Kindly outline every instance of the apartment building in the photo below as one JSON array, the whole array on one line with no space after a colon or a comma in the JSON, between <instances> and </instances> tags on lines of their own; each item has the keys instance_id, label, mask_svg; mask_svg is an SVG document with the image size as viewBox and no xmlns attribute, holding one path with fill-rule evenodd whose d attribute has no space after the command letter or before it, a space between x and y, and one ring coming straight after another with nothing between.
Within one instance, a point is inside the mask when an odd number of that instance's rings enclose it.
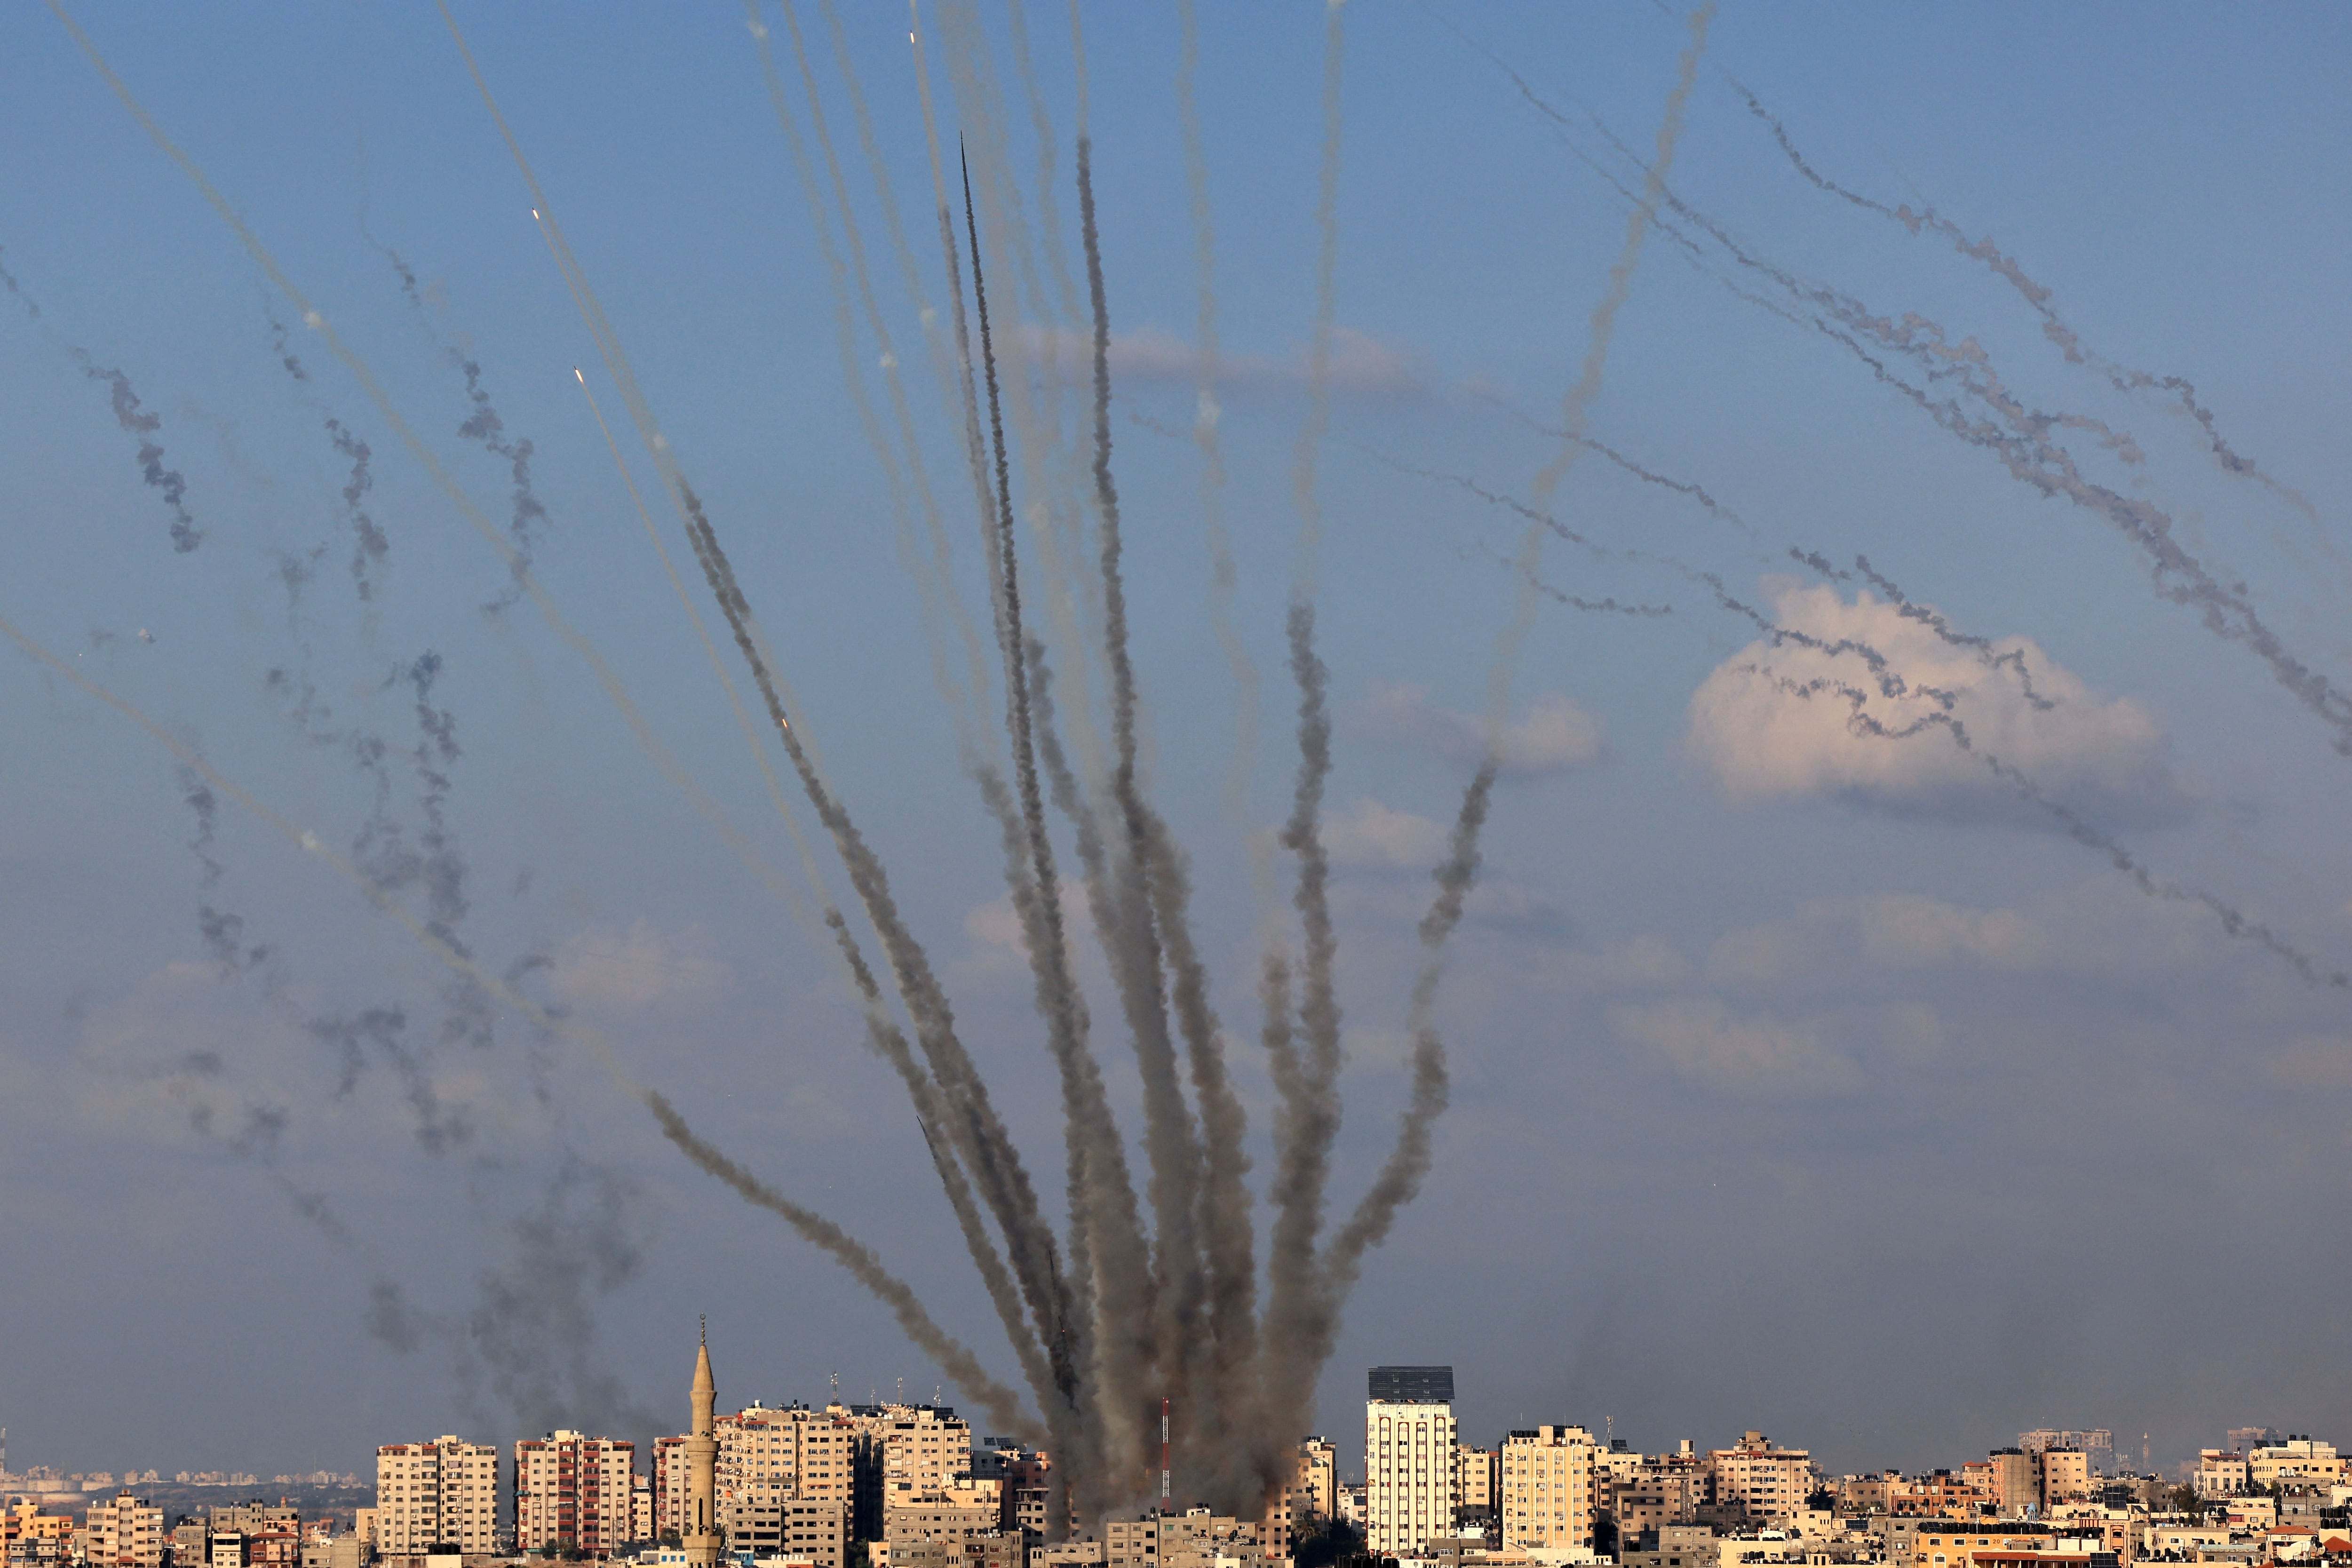
<instances>
[{"instance_id":1,"label":"apartment building","mask_svg":"<svg viewBox=\"0 0 2352 1568\"><path fill-rule=\"evenodd\" d=\"M1377 1555L1398 1556L1417 1553L1426 1541L1453 1534L1455 1500L1454 1491L1457 1432L1451 1407L1454 1393L1453 1368L1435 1366L1374 1367L1370 1373L1366 1423L1366 1516L1363 1521L1369 1551Z\"/></svg>"},{"instance_id":2,"label":"apartment building","mask_svg":"<svg viewBox=\"0 0 2352 1568\"><path fill-rule=\"evenodd\" d=\"M1598 1446L1587 1428L1570 1426L1547 1426L1510 1432L1499 1448L1497 1499L1504 1552L1588 1548L1593 1544Z\"/></svg>"},{"instance_id":3,"label":"apartment building","mask_svg":"<svg viewBox=\"0 0 2352 1568\"><path fill-rule=\"evenodd\" d=\"M376 1544L383 1555L421 1555L436 1545L454 1545L466 1554L496 1552L499 1521L499 1456L494 1446L469 1444L446 1434L431 1443L380 1446L377 1460Z\"/></svg>"},{"instance_id":4,"label":"apartment building","mask_svg":"<svg viewBox=\"0 0 2352 1568\"><path fill-rule=\"evenodd\" d=\"M529 1552L568 1547L596 1556L607 1555L634 1538L635 1443L587 1436L562 1429L539 1439L520 1439L514 1444L512 1488L515 1551Z\"/></svg>"},{"instance_id":5,"label":"apartment building","mask_svg":"<svg viewBox=\"0 0 2352 1568\"><path fill-rule=\"evenodd\" d=\"M789 1497L841 1502L846 1510L854 1500L860 1434L845 1409L814 1410L800 1405L773 1409L757 1405L718 1419L715 1483L719 1497Z\"/></svg>"},{"instance_id":6,"label":"apartment building","mask_svg":"<svg viewBox=\"0 0 2352 1568\"><path fill-rule=\"evenodd\" d=\"M780 1556L792 1559L805 1559L821 1568L843 1568L847 1553L847 1509L841 1500L745 1495L721 1501L719 1511L730 1552L749 1551L762 1558Z\"/></svg>"},{"instance_id":7,"label":"apartment building","mask_svg":"<svg viewBox=\"0 0 2352 1568\"><path fill-rule=\"evenodd\" d=\"M940 1495L972 1472L970 1426L945 1405L893 1405L828 1406L826 1414L838 1413L856 1446L851 1494L852 1529L856 1540L887 1539L886 1511L894 1499L900 1501Z\"/></svg>"},{"instance_id":8,"label":"apartment building","mask_svg":"<svg viewBox=\"0 0 2352 1568\"><path fill-rule=\"evenodd\" d=\"M1326 1518L1335 1517L1338 1506L1337 1487L1336 1445L1319 1435L1304 1437L1299 1446L1295 1477L1291 1490L1291 1510L1294 1520L1301 1521L1309 1514Z\"/></svg>"},{"instance_id":9,"label":"apartment building","mask_svg":"<svg viewBox=\"0 0 2352 1568\"><path fill-rule=\"evenodd\" d=\"M1616 1521L1621 1546L1646 1533L1695 1521L1700 1504L1706 1500L1706 1471L1689 1439L1683 1439L1677 1452L1646 1456L1626 1475L1611 1466L1605 1490L1596 1488L1596 1508L1605 1507ZM1876 1511L1885 1511L1883 1492Z\"/></svg>"},{"instance_id":10,"label":"apartment building","mask_svg":"<svg viewBox=\"0 0 2352 1568\"><path fill-rule=\"evenodd\" d=\"M2249 1486L2255 1489L2290 1485L2334 1486L2343 1480L2346 1466L2332 1444L2294 1436L2284 1441L2253 1447L2246 1456Z\"/></svg>"},{"instance_id":11,"label":"apartment building","mask_svg":"<svg viewBox=\"0 0 2352 1568\"><path fill-rule=\"evenodd\" d=\"M1495 1522L1496 1501L1500 1486L1500 1451L1496 1448L1484 1448L1457 1445L1454 1459L1454 1517L1457 1532L1481 1533Z\"/></svg>"},{"instance_id":12,"label":"apartment building","mask_svg":"<svg viewBox=\"0 0 2352 1568\"><path fill-rule=\"evenodd\" d=\"M647 1539L663 1542L682 1538L687 1526L687 1501L688 1483L688 1436L678 1435L656 1438L649 1462L649 1483L652 1528Z\"/></svg>"},{"instance_id":13,"label":"apartment building","mask_svg":"<svg viewBox=\"0 0 2352 1568\"><path fill-rule=\"evenodd\" d=\"M1804 1508L1812 1485L1813 1472L1810 1451L1777 1447L1759 1431L1749 1430L1733 1447L1710 1451L1706 1464L1710 1479L1710 1500L1720 1514L1744 1514L1748 1519L1781 1523Z\"/></svg>"},{"instance_id":14,"label":"apartment building","mask_svg":"<svg viewBox=\"0 0 2352 1568\"><path fill-rule=\"evenodd\" d=\"M93 1504L87 1510L84 1528L83 1555L90 1568L161 1568L165 1548L163 1509L149 1504L126 1489L106 1501Z\"/></svg>"},{"instance_id":15,"label":"apartment building","mask_svg":"<svg viewBox=\"0 0 2352 1568\"><path fill-rule=\"evenodd\" d=\"M1150 1513L1134 1520L1113 1520L1105 1523L1103 1543L1107 1568L1214 1568L1219 1558L1249 1560L1265 1557L1269 1552L1258 1523L1195 1508L1180 1514Z\"/></svg>"}]
</instances>

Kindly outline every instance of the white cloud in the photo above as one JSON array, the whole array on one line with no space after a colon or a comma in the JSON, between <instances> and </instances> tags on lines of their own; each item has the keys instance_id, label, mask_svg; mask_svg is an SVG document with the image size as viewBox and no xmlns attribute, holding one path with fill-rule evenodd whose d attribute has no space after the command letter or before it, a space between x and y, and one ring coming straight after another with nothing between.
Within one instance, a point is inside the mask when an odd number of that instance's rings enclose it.
<instances>
[{"instance_id":1,"label":"white cloud","mask_svg":"<svg viewBox=\"0 0 2352 1568\"><path fill-rule=\"evenodd\" d=\"M1445 826L1432 819L1390 807L1370 797L1361 797L1349 809L1332 815L1324 828L1325 847L1334 863L1343 866L1396 868L1425 868L1434 865L1444 853L1447 836Z\"/></svg>"},{"instance_id":2,"label":"white cloud","mask_svg":"<svg viewBox=\"0 0 2352 1568\"><path fill-rule=\"evenodd\" d=\"M1020 918L1008 893L968 910L961 922L973 950L960 967L975 972L1025 970L1029 963L1028 946ZM1093 931L1091 905L1083 887L1066 880L1060 886L1062 921L1075 946L1085 948L1079 934Z\"/></svg>"},{"instance_id":3,"label":"white cloud","mask_svg":"<svg viewBox=\"0 0 2352 1568\"><path fill-rule=\"evenodd\" d=\"M1620 1036L1643 1048L1684 1082L1718 1093L1743 1098L1783 1100L1816 1099L1849 1093L1862 1088L1863 1075L1856 1063L1824 1042L1819 1024L1738 1019L1718 1002L1707 999L1679 999L1642 1006L1621 1006L1611 1010L1612 1024Z\"/></svg>"},{"instance_id":4,"label":"white cloud","mask_svg":"<svg viewBox=\"0 0 2352 1568\"><path fill-rule=\"evenodd\" d=\"M1897 605L1861 593L1849 604L1830 585L1805 587L1784 582L1766 588L1780 625L1793 634L1845 648L1836 653L1792 640L1752 642L1713 670L1690 700L1687 745L1726 796L1737 802L1835 795L1898 809L1971 813L2031 811L1980 758L1996 755L2054 794L2108 814L2145 818L2178 816L2185 802L2168 771L2165 731L2153 715L2131 699L2102 699L2025 637L1999 638L1989 652L1950 645ZM1940 714L1962 725L1979 757L1963 752ZM1891 731L1915 731L1900 739L1869 732L1857 716ZM1884 657L1884 669L1872 668L1870 654Z\"/></svg>"},{"instance_id":5,"label":"white cloud","mask_svg":"<svg viewBox=\"0 0 2352 1568\"><path fill-rule=\"evenodd\" d=\"M1423 747L1452 760L1474 763L1484 759L1488 742L1483 720L1436 705L1427 687L1376 685L1370 697L1357 708L1356 727L1371 738ZM1600 721L1565 694L1547 692L1534 699L1525 718L1506 729L1503 742L1504 772L1523 775L1556 773L1593 763L1603 754L1603 739Z\"/></svg>"},{"instance_id":6,"label":"white cloud","mask_svg":"<svg viewBox=\"0 0 2352 1568\"><path fill-rule=\"evenodd\" d=\"M625 931L595 930L576 933L557 951L550 978L551 994L569 1007L640 1008L660 1002L698 1002L716 996L733 982L729 965L698 951L708 946L707 931L691 925L673 940L640 918Z\"/></svg>"}]
</instances>

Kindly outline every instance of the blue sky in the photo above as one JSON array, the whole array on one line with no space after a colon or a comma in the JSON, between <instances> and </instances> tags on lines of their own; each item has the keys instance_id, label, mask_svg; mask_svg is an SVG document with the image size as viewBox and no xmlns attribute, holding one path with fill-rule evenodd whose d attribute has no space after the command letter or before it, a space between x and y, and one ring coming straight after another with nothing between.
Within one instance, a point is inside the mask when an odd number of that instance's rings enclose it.
<instances>
[{"instance_id":1,"label":"blue sky","mask_svg":"<svg viewBox=\"0 0 2352 1568\"><path fill-rule=\"evenodd\" d=\"M1469 1435L1573 1420L1657 1445L1761 1427L1841 1468L1956 1462L2045 1423L2146 1432L2167 1461L2248 1422L2326 1433L2342 1348L2323 1311L2215 1332L2247 1295L2321 1301L2347 1282L2351 1014L2198 897L2252 918L2324 973L2352 963L2340 797L2347 775L2324 721L2244 646L2151 589L2148 558L2110 523L1944 430L1674 210L1649 235L1588 433L1718 510L1588 453L1557 496L1543 577L1563 595L1668 612L1580 612L1546 598L1515 673L1528 749L1497 808L1442 1009L1456 1081L1433 1174L1375 1256L1322 1387L1321 1423L1342 1436L1370 1362L1454 1362ZM20 1461L71 1468L354 1468L372 1445L593 1422L667 1430L695 1313L710 1313L723 1398L858 1394L941 1378L823 1258L687 1168L577 1049L500 1019L495 1044L429 1046L446 977L396 926L224 801L209 883L169 755L89 697L11 653L0 710L0 1214L24 1266L0 1295L0 1415ZM422 830L413 683L452 716L467 941L619 1044L714 1137L869 1237L997 1365L987 1317L898 1093L825 954L634 743L577 658L44 9L0 21L0 612L338 846L370 820L353 736L393 747L388 813ZM1897 334L1907 311L2273 626L2281 647L2340 682L2347 587L2347 22L2324 7L1735 7L1714 19L1669 184L1687 213ZM1346 12L1332 432L1321 450L1320 622L1339 718L1332 807L1350 1063L1343 1190L1367 1178L1403 1096L1401 977L1496 655L1522 521L1431 472L1523 498L1624 237L1686 34L1661 9L1357 3ZM834 293L741 16L727 9L464 9L457 16L669 434L709 504L828 766L893 869L1018 1130L1040 1165L1059 1141L992 833L959 763L883 478L845 397ZM447 33L429 10L75 11L126 84L205 171L488 515L510 512L510 465L461 435L471 359L547 510L533 568L705 789L787 868L793 861L573 378L583 366L650 495L655 480ZM1294 449L1308 411L1322 8L1202 5L1233 616L1262 681L1246 790L1229 803L1242 698L1213 627L1189 357L1200 306L1176 85L1176 13L1084 10L1148 765L1192 852L1204 947L1262 1142L1250 842L1284 811L1291 767L1280 616L1292 585ZM1702 574L1774 626L1846 637L1955 700L1982 747L2184 896L2150 898L1937 729L1877 740L1785 683L1865 678L1720 605ZM942 413L821 17L803 16L965 600L986 608L953 415ZM981 14L1032 226L1076 265L1066 16L1026 16L1052 184L1013 54L1010 12ZM845 9L848 49L928 301L945 304L906 30L895 8ZM1932 207L2049 289L2045 304L2107 363L2186 380L2232 449L2274 482L2231 474L2166 388L2069 363L2010 283L1921 233L1808 184L1731 79L1774 113L1816 172L1884 205ZM1787 549L1858 556L1959 631L1997 640L1980 658ZM341 491L352 477L324 422L369 445L367 506L390 544L362 603ZM503 1363L487 1303L515 1277L574 1315L531 1327L559 1350ZM121 371L203 542L142 480L137 443L85 364ZM320 1026L398 1007L418 1065L363 1053L355 1069ZM270 952L225 974L200 908ZM1500 57L1564 118L1536 111L1454 29ZM955 123L939 18L925 11L939 107ZM395 1283L414 1322L387 1322L375 1286Z\"/></svg>"}]
</instances>

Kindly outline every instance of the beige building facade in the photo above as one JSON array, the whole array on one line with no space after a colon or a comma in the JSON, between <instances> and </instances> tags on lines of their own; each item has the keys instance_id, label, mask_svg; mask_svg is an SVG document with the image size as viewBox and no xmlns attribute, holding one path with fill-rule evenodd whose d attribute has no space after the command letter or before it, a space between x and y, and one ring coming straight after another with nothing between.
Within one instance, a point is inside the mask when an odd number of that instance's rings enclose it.
<instances>
[{"instance_id":1,"label":"beige building facade","mask_svg":"<svg viewBox=\"0 0 2352 1568\"><path fill-rule=\"evenodd\" d=\"M1454 1465L1457 1434L1450 1403L1374 1400L1368 1402L1366 1423L1366 1490L1364 1528L1370 1552L1394 1557L1417 1553L1427 1541L1453 1533L1454 1512Z\"/></svg>"},{"instance_id":2,"label":"beige building facade","mask_svg":"<svg viewBox=\"0 0 2352 1568\"><path fill-rule=\"evenodd\" d=\"M455 1545L465 1554L487 1554L497 1551L499 1519L499 1455L494 1446L465 1442L446 1434L431 1443L383 1446L377 1451L376 1546L382 1555L422 1555L435 1545Z\"/></svg>"},{"instance_id":3,"label":"beige building facade","mask_svg":"<svg viewBox=\"0 0 2352 1568\"><path fill-rule=\"evenodd\" d=\"M1547 1426L1511 1432L1499 1447L1497 1504L1504 1552L1591 1548L1593 1541L1598 1446L1587 1428L1570 1426Z\"/></svg>"},{"instance_id":4,"label":"beige building facade","mask_svg":"<svg viewBox=\"0 0 2352 1568\"><path fill-rule=\"evenodd\" d=\"M86 1562L93 1568L160 1568L164 1552L163 1510L125 1490L113 1498L89 1506L85 1518L83 1549Z\"/></svg>"},{"instance_id":5,"label":"beige building facade","mask_svg":"<svg viewBox=\"0 0 2352 1568\"><path fill-rule=\"evenodd\" d=\"M1814 1476L1810 1451L1775 1447L1761 1431L1750 1430L1733 1447L1711 1451L1707 1458L1711 1500L1721 1510L1743 1510L1748 1518L1769 1522L1782 1522L1804 1508Z\"/></svg>"}]
</instances>

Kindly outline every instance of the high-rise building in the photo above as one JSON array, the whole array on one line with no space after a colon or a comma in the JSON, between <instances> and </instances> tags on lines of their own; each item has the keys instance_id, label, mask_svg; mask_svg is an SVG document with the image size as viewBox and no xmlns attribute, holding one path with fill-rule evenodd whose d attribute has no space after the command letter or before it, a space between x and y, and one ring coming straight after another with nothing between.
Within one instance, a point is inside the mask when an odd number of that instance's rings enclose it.
<instances>
[{"instance_id":1,"label":"high-rise building","mask_svg":"<svg viewBox=\"0 0 2352 1568\"><path fill-rule=\"evenodd\" d=\"M1292 1491L1292 1511L1294 1521L1301 1523L1310 1514L1327 1518L1337 1515L1337 1480L1336 1447L1328 1437L1309 1435L1300 1442Z\"/></svg>"},{"instance_id":2,"label":"high-rise building","mask_svg":"<svg viewBox=\"0 0 2352 1568\"><path fill-rule=\"evenodd\" d=\"M515 1444L512 1479L515 1551L529 1552L563 1547L604 1557L634 1537L635 1445L631 1442L585 1436L565 1429L539 1439L520 1439Z\"/></svg>"},{"instance_id":3,"label":"high-rise building","mask_svg":"<svg viewBox=\"0 0 2352 1568\"><path fill-rule=\"evenodd\" d=\"M85 1520L84 1557L90 1568L160 1568L164 1552L163 1510L124 1490L113 1499L89 1506Z\"/></svg>"},{"instance_id":4,"label":"high-rise building","mask_svg":"<svg viewBox=\"0 0 2352 1568\"><path fill-rule=\"evenodd\" d=\"M773 1500L783 1498L840 1501L846 1508L853 1500L861 1433L844 1407L813 1411L803 1405L776 1409L756 1405L717 1420L716 1493L722 1502L736 1499Z\"/></svg>"},{"instance_id":5,"label":"high-rise building","mask_svg":"<svg viewBox=\"0 0 2352 1568\"><path fill-rule=\"evenodd\" d=\"M853 1489L853 1531L856 1540L884 1539L888 1510L912 1500L943 1496L972 1471L971 1428L950 1407L935 1405L885 1404L828 1407L828 1415L837 1410L857 1443Z\"/></svg>"},{"instance_id":6,"label":"high-rise building","mask_svg":"<svg viewBox=\"0 0 2352 1568\"><path fill-rule=\"evenodd\" d=\"M1762 1432L1750 1430L1731 1448L1710 1451L1707 1460L1712 1502L1718 1513L1741 1515L1752 1521L1781 1522L1804 1508L1812 1487L1813 1472L1809 1451L1782 1448L1772 1445Z\"/></svg>"},{"instance_id":7,"label":"high-rise building","mask_svg":"<svg viewBox=\"0 0 2352 1568\"><path fill-rule=\"evenodd\" d=\"M707 1325L701 1337L690 1394L692 1418L690 1435L683 1446L686 1461L686 1504L681 1542L687 1568L716 1568L720 1555L720 1541L714 1504L716 1453L715 1384L707 1346Z\"/></svg>"},{"instance_id":8,"label":"high-rise building","mask_svg":"<svg viewBox=\"0 0 2352 1568\"><path fill-rule=\"evenodd\" d=\"M384 1555L420 1555L437 1545L454 1545L465 1553L491 1553L497 1550L499 1509L498 1453L493 1446L471 1444L447 1434L430 1443L381 1446L378 1449L375 1526L378 1551Z\"/></svg>"},{"instance_id":9,"label":"high-rise building","mask_svg":"<svg viewBox=\"0 0 2352 1568\"><path fill-rule=\"evenodd\" d=\"M1504 1551L1587 1549L1593 1544L1597 1445L1587 1428L1572 1426L1547 1426L1510 1432L1500 1447L1498 1504Z\"/></svg>"},{"instance_id":10,"label":"high-rise building","mask_svg":"<svg viewBox=\"0 0 2352 1568\"><path fill-rule=\"evenodd\" d=\"M1500 1452L1496 1449L1457 1446L1454 1461L1455 1522L1457 1532L1465 1535L1484 1533L1496 1521L1496 1507L1500 1480Z\"/></svg>"},{"instance_id":11,"label":"high-rise building","mask_svg":"<svg viewBox=\"0 0 2352 1568\"><path fill-rule=\"evenodd\" d=\"M1366 1532L1368 1551L1377 1555L1398 1556L1416 1553L1428 1540L1450 1535L1454 1529L1456 1431L1451 1405L1454 1390L1451 1367L1374 1367L1370 1373L1366 1423Z\"/></svg>"}]
</instances>

